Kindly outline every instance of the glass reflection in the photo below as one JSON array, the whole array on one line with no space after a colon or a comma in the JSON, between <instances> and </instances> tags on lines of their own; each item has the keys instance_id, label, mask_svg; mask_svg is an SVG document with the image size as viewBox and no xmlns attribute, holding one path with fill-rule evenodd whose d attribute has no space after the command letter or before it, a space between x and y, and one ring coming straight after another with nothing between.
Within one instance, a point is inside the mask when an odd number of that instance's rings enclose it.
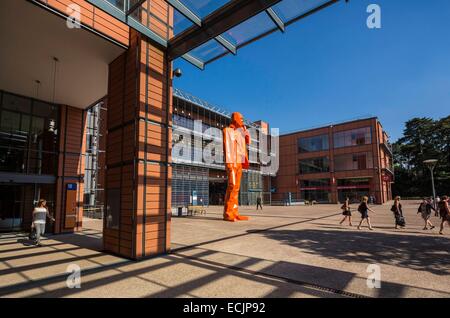
<instances>
[{"instance_id":1,"label":"glass reflection","mask_svg":"<svg viewBox=\"0 0 450 318\"><path fill-rule=\"evenodd\" d=\"M50 104L11 94L0 92L1 97L0 112L0 171L7 172L35 174L45 174L52 175L56 174L58 115L59 111L57 106Z\"/></svg>"}]
</instances>

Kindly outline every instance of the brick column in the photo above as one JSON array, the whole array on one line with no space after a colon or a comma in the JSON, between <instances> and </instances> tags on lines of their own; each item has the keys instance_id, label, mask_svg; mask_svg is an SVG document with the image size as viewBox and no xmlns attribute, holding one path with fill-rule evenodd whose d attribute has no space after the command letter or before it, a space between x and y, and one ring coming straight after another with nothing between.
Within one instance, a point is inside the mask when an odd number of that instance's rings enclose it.
<instances>
[{"instance_id":1,"label":"brick column","mask_svg":"<svg viewBox=\"0 0 450 318\"><path fill-rule=\"evenodd\" d=\"M106 162L104 244L105 250L133 259L139 259L167 252L170 247L170 226L171 170L170 166L171 140L171 101L172 91L171 65L164 50L137 32L130 30L130 49L110 64L109 77Z\"/></svg>"},{"instance_id":2,"label":"brick column","mask_svg":"<svg viewBox=\"0 0 450 318\"><path fill-rule=\"evenodd\" d=\"M330 167L329 165L330 173L330 187L331 199L330 197L331 202L329 203L336 203L338 202L337 181L335 177L334 153L334 135L333 126L328 127L329 148L329 159Z\"/></svg>"},{"instance_id":3,"label":"brick column","mask_svg":"<svg viewBox=\"0 0 450 318\"><path fill-rule=\"evenodd\" d=\"M86 141L85 131L86 125L86 113L81 109L68 106L62 105L60 115L58 168L56 184L56 191L55 200L56 204L54 214L55 219L54 228L54 233L58 233L71 232L81 230L83 213L84 178Z\"/></svg>"}]
</instances>

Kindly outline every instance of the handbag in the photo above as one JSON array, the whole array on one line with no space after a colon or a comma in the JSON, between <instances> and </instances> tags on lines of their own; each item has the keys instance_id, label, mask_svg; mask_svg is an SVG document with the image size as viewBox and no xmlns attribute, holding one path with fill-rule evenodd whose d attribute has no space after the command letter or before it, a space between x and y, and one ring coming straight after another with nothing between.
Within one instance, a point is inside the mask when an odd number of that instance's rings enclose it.
<instances>
[{"instance_id":1,"label":"handbag","mask_svg":"<svg viewBox=\"0 0 450 318\"><path fill-rule=\"evenodd\" d=\"M37 237L36 233L36 229L33 227L31 230L28 238L30 239L28 240L35 241Z\"/></svg>"},{"instance_id":2,"label":"handbag","mask_svg":"<svg viewBox=\"0 0 450 318\"><path fill-rule=\"evenodd\" d=\"M396 223L400 226L404 227L406 224L405 218L403 216L399 215L396 219Z\"/></svg>"}]
</instances>

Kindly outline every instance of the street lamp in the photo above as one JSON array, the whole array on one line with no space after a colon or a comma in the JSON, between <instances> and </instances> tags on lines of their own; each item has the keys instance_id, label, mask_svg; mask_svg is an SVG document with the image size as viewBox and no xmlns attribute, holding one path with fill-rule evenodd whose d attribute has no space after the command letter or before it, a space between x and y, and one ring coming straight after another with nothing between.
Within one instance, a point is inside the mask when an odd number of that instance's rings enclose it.
<instances>
[{"instance_id":1,"label":"street lamp","mask_svg":"<svg viewBox=\"0 0 450 318\"><path fill-rule=\"evenodd\" d=\"M436 198L434 180L434 168L435 168L438 161L439 160L433 159L429 159L422 162L429 168L431 175L432 184L433 196L433 205L435 209L436 207Z\"/></svg>"}]
</instances>

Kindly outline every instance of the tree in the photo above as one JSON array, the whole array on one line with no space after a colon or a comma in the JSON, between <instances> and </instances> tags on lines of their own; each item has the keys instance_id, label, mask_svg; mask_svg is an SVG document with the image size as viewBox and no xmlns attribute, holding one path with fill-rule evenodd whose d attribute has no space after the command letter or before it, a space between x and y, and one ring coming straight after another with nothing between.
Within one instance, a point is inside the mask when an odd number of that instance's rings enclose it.
<instances>
[{"instance_id":1,"label":"tree","mask_svg":"<svg viewBox=\"0 0 450 318\"><path fill-rule=\"evenodd\" d=\"M424 160L431 159L438 159L438 163L435 170L435 178L437 195L450 194L450 116L438 120L434 120L430 118L414 118L405 123L404 136L393 144L394 160L394 165L396 176L393 188L394 195L411 196L427 196L431 195L431 177L428 169L423 163Z\"/></svg>"}]
</instances>

